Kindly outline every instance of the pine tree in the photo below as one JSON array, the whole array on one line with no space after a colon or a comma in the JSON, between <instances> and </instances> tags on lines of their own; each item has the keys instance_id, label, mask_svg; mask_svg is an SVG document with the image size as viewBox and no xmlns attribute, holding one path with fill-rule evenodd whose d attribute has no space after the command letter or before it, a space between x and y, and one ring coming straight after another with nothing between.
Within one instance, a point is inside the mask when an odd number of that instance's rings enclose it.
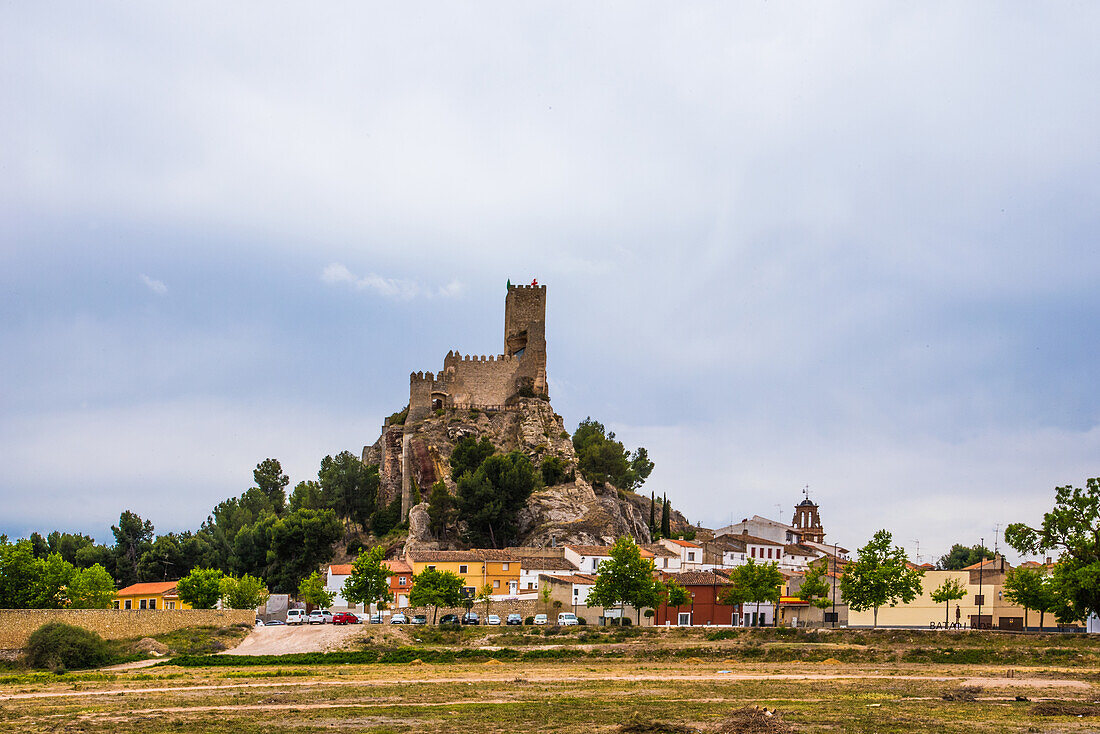
<instances>
[{"instance_id":1,"label":"pine tree","mask_svg":"<svg viewBox=\"0 0 1100 734\"><path fill-rule=\"evenodd\" d=\"M671 524L670 513L671 509L666 493L664 500L661 517L661 535L667 538L671 537Z\"/></svg>"},{"instance_id":2,"label":"pine tree","mask_svg":"<svg viewBox=\"0 0 1100 734\"><path fill-rule=\"evenodd\" d=\"M651 502L649 510L649 521L648 526L651 534L655 533L657 529L655 523L655 493L651 492Z\"/></svg>"}]
</instances>

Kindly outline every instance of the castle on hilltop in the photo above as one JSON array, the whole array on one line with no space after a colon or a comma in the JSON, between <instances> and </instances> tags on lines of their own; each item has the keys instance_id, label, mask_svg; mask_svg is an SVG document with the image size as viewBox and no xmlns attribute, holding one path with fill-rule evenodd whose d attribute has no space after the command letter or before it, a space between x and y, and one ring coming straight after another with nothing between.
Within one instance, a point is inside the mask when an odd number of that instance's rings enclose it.
<instances>
[{"instance_id":1,"label":"castle on hilltop","mask_svg":"<svg viewBox=\"0 0 1100 734\"><path fill-rule=\"evenodd\" d=\"M449 351L444 359L443 370L437 373L417 372L410 374L409 421L420 420L439 408L464 408L503 409L520 397L547 396L545 321L546 303L546 287L535 282L528 286L508 284L505 302L504 354L481 356L462 355L456 350Z\"/></svg>"}]
</instances>

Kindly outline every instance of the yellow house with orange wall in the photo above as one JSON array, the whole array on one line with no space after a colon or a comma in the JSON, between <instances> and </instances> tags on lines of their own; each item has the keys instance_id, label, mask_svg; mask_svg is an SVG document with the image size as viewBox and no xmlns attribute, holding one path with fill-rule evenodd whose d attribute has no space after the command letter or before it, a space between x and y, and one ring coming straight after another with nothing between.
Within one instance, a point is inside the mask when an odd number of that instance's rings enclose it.
<instances>
[{"instance_id":1,"label":"yellow house with orange wall","mask_svg":"<svg viewBox=\"0 0 1100 734\"><path fill-rule=\"evenodd\" d=\"M416 575L429 568L451 572L464 579L464 593L470 596L474 596L487 585L491 586L493 596L512 596L517 594L519 589L520 561L504 551L488 549L475 549L464 551L411 551L406 554L406 561Z\"/></svg>"},{"instance_id":2,"label":"yellow house with orange wall","mask_svg":"<svg viewBox=\"0 0 1100 734\"><path fill-rule=\"evenodd\" d=\"M155 582L134 584L117 591L112 605L114 609L130 610L145 609L154 610L177 609L190 609L191 605L181 601L176 590L176 582Z\"/></svg>"}]
</instances>

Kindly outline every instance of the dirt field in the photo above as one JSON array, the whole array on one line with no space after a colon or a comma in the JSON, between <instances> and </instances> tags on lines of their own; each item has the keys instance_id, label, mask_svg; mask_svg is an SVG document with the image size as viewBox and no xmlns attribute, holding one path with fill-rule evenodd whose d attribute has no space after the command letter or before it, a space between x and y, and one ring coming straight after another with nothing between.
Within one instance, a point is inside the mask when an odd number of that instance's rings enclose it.
<instances>
[{"instance_id":1,"label":"dirt field","mask_svg":"<svg viewBox=\"0 0 1100 734\"><path fill-rule=\"evenodd\" d=\"M994 658L1033 660L1027 665L904 662L904 658L925 655L930 637L882 634L835 636L828 643L781 640L762 635L713 640L701 635L640 634L623 639L612 634L524 637L508 631L470 631L438 637L409 655L461 651L487 659L426 663L415 657L400 663L350 664L348 654L307 663L266 658L210 658L131 671L10 675L0 679L0 732L284 732L459 733L716 732L1075 732L1100 731L1100 693L1094 655L1099 645L1086 638L956 637L953 654L993 653ZM423 630L362 627L258 628L234 653L265 650L298 651L317 644L351 650L402 645L433 636ZM834 657L767 662L751 657L829 655L848 649L872 660L841 662ZM764 706L778 715L753 722L723 718L742 706ZM505 640L517 654L551 655L555 660L486 658ZM890 654L895 661L873 660Z\"/></svg>"}]
</instances>

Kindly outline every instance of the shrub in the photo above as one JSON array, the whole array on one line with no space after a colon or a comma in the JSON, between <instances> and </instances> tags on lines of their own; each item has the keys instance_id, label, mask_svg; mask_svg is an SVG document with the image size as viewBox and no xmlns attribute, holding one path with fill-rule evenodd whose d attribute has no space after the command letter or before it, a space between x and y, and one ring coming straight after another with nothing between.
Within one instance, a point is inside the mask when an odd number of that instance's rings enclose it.
<instances>
[{"instance_id":1,"label":"shrub","mask_svg":"<svg viewBox=\"0 0 1100 734\"><path fill-rule=\"evenodd\" d=\"M526 625L533 625L534 623L534 618L533 616L529 616L525 618L524 623Z\"/></svg>"},{"instance_id":2,"label":"shrub","mask_svg":"<svg viewBox=\"0 0 1100 734\"><path fill-rule=\"evenodd\" d=\"M26 659L29 665L36 668L48 668L52 670L79 669L84 668L99 667L111 661L108 643L98 634L79 627L59 622L50 622L40 627L31 634L25 649Z\"/></svg>"},{"instance_id":3,"label":"shrub","mask_svg":"<svg viewBox=\"0 0 1100 734\"><path fill-rule=\"evenodd\" d=\"M625 617L621 619L621 626L625 627L633 625L630 619Z\"/></svg>"},{"instance_id":4,"label":"shrub","mask_svg":"<svg viewBox=\"0 0 1100 734\"><path fill-rule=\"evenodd\" d=\"M578 626L579 625L583 626L587 624L586 619L583 617L577 617Z\"/></svg>"}]
</instances>

